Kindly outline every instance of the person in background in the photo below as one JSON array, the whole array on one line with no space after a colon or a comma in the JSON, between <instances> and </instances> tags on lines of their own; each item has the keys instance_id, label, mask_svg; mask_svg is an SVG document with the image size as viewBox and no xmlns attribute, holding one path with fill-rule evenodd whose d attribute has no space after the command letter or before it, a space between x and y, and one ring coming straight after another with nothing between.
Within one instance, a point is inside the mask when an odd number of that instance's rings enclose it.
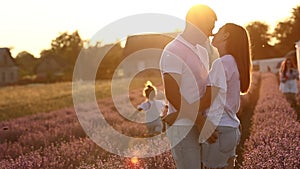
<instances>
[{"instance_id":1,"label":"person in background","mask_svg":"<svg viewBox=\"0 0 300 169\"><path fill-rule=\"evenodd\" d=\"M295 64L291 58L286 58L282 63L280 69L279 75L280 83L279 87L280 91L284 94L288 102L290 103L293 108L295 108L297 104L296 101L296 95L298 92L297 80L299 80L299 74L297 68Z\"/></svg>"}]
</instances>

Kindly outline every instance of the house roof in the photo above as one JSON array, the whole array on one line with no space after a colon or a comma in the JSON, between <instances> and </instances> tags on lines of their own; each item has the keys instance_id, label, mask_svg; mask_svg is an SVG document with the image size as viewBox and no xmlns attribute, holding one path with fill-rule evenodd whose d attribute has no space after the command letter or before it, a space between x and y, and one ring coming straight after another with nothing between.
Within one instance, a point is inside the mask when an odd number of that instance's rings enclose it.
<instances>
[{"instance_id":1,"label":"house roof","mask_svg":"<svg viewBox=\"0 0 300 169\"><path fill-rule=\"evenodd\" d=\"M131 54L137 51L144 49L154 48L157 49L162 49L171 41L176 37L178 33L174 32L175 33L156 34L145 34L128 36L127 39L125 47L123 53L123 57L129 56Z\"/></svg>"},{"instance_id":2,"label":"house roof","mask_svg":"<svg viewBox=\"0 0 300 169\"><path fill-rule=\"evenodd\" d=\"M10 49L8 48L0 48L0 67L13 67L17 66L17 65L14 58L11 56Z\"/></svg>"}]
</instances>

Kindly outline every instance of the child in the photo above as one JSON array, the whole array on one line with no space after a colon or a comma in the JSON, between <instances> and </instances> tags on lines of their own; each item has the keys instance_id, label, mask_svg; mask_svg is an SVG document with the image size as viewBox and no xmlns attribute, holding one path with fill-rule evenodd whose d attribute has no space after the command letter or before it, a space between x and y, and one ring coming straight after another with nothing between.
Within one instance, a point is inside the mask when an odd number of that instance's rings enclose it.
<instances>
[{"instance_id":1,"label":"child","mask_svg":"<svg viewBox=\"0 0 300 169\"><path fill-rule=\"evenodd\" d=\"M150 134L154 134L159 133L162 131L163 127L161 119L161 117L164 111L166 106L164 102L161 100L155 100L157 93L156 87L152 85L153 84L149 81L147 81L145 85L145 87L143 91L143 96L147 99L137 107L138 112L143 111L147 112L146 113L146 123L148 131Z\"/></svg>"}]
</instances>

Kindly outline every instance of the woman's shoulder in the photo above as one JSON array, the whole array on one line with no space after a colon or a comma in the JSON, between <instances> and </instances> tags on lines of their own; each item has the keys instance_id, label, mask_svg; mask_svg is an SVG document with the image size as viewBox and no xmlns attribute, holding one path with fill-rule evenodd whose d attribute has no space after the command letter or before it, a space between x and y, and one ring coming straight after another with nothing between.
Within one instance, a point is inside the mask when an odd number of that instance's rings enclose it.
<instances>
[{"instance_id":1,"label":"woman's shoulder","mask_svg":"<svg viewBox=\"0 0 300 169\"><path fill-rule=\"evenodd\" d=\"M217 66L218 68L220 63L221 64L225 67L230 67L235 65L235 60L233 56L231 55L225 55L217 59L213 62L213 65Z\"/></svg>"},{"instance_id":2,"label":"woman's shoulder","mask_svg":"<svg viewBox=\"0 0 300 169\"><path fill-rule=\"evenodd\" d=\"M226 63L226 62L230 63L235 62L235 60L233 56L229 54L227 54L219 58L221 61Z\"/></svg>"}]
</instances>

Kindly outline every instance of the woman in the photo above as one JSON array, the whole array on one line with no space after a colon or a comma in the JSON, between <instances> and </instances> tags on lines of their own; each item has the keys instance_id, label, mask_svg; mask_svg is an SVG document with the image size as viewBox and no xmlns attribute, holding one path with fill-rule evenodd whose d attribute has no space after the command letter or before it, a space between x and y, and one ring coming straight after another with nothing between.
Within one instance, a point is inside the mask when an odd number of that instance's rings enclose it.
<instances>
[{"instance_id":1,"label":"woman","mask_svg":"<svg viewBox=\"0 0 300 169\"><path fill-rule=\"evenodd\" d=\"M279 76L280 74L280 92L281 90L284 94L287 100L291 105L293 107L297 106L296 105L296 95L298 92L297 81L299 78L299 74L297 69L294 63L291 58L287 58L282 64L281 66Z\"/></svg>"},{"instance_id":2,"label":"woman","mask_svg":"<svg viewBox=\"0 0 300 169\"><path fill-rule=\"evenodd\" d=\"M201 98L200 111L212 97L213 100L209 108L205 112L207 118L213 122L217 127L218 138L215 143L210 144L207 142L202 143L202 162L205 168L233 168L236 155L236 147L240 138L240 133L239 128L240 122L236 114L238 112L240 101L240 93L245 94L249 89L251 77L251 63L249 38L246 30L241 26L231 23L227 23L219 29L219 30L214 36L212 43L218 50L220 57L219 59L215 60L209 73L208 86L205 93L213 93L211 94L205 94L203 98ZM214 96L213 90L217 92ZM201 134L199 140L201 143Z\"/></svg>"}]
</instances>

